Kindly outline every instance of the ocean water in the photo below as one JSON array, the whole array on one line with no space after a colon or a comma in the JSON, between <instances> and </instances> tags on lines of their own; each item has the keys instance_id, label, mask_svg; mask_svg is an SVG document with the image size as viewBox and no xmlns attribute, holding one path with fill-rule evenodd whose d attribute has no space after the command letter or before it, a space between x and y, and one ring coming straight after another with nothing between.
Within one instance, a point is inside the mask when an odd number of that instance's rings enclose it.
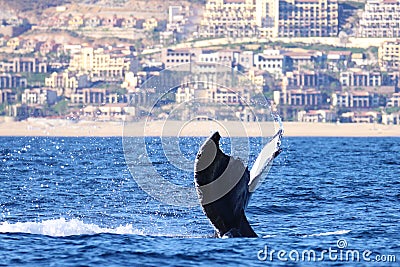
<instances>
[{"instance_id":1,"label":"ocean water","mask_svg":"<svg viewBox=\"0 0 400 267\"><path fill-rule=\"evenodd\" d=\"M0 265L9 266L259 266L267 265L302 266L311 264L373 266L399 266L400 258L400 138L283 138L283 153L277 158L265 181L253 195L246 213L249 221L260 238L214 239L212 228L199 206L191 207L172 206L161 202L141 189L135 180L149 175L145 168L156 168L158 173L174 180L176 184L193 187L191 166L184 170L170 171L164 156L155 148L151 154L153 164L131 174L126 164L121 138L58 138L36 137L1 137L0 145ZM178 146L189 162L193 161L196 151L205 138L181 138ZM250 166L260 148L255 138L250 140ZM156 138L148 138L149 150L161 141ZM230 140L223 140L224 151L230 152ZM246 146L248 139L235 140L239 145Z\"/></svg>"}]
</instances>

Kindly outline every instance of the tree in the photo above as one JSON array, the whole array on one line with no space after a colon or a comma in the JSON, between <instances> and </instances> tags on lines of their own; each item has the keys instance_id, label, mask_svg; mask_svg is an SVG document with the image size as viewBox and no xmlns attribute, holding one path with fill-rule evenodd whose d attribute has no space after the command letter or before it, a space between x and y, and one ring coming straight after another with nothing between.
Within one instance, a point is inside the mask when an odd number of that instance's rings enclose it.
<instances>
[{"instance_id":1,"label":"tree","mask_svg":"<svg viewBox=\"0 0 400 267\"><path fill-rule=\"evenodd\" d=\"M65 115L65 114L68 110L68 103L67 101L63 99L53 106L53 110L60 116Z\"/></svg>"},{"instance_id":2,"label":"tree","mask_svg":"<svg viewBox=\"0 0 400 267\"><path fill-rule=\"evenodd\" d=\"M0 115L5 115L5 110L6 106L3 102L1 105L0 103Z\"/></svg>"}]
</instances>

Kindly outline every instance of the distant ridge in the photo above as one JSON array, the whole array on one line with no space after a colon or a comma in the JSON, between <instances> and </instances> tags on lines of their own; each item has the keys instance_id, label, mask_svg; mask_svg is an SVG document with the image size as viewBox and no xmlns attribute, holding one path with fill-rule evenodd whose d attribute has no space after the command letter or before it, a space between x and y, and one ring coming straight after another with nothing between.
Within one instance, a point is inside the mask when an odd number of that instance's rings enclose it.
<instances>
[{"instance_id":1,"label":"distant ridge","mask_svg":"<svg viewBox=\"0 0 400 267\"><path fill-rule=\"evenodd\" d=\"M24 12L33 11L39 13L48 8L61 5L68 4L75 1L67 0L44 0L30 1L28 5L26 0L0 0L0 6L5 6L15 11Z\"/></svg>"},{"instance_id":2,"label":"distant ridge","mask_svg":"<svg viewBox=\"0 0 400 267\"><path fill-rule=\"evenodd\" d=\"M73 4L73 3L80 4L83 2L86 4L106 3L110 6L120 4L125 2L129 2L129 0L88 0L84 1L74 0L42 0L30 1L28 5L26 0L0 0L0 6L5 7L16 12L33 12L37 14L41 13L48 8L62 5ZM199 4L205 4L207 0L184 0L190 3ZM163 2L163 0L159 0L157 1Z\"/></svg>"}]
</instances>

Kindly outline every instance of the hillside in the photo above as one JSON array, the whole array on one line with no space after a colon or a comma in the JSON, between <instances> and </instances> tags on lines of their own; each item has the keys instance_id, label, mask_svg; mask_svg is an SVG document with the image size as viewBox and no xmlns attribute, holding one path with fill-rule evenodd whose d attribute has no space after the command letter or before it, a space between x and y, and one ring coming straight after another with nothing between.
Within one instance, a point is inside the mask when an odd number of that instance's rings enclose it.
<instances>
[{"instance_id":1,"label":"hillside","mask_svg":"<svg viewBox=\"0 0 400 267\"><path fill-rule=\"evenodd\" d=\"M31 22L34 22L41 19L43 14L47 13L47 17L52 13L54 13L56 6L66 6L67 8L66 14L74 14L78 13L83 14L94 14L105 13L116 14L129 13L139 18L155 17L161 19L167 19L167 14L168 6L175 5L191 6L195 9L199 9L199 5L204 4L206 0L87 0L83 1L75 0L42 0L32 1L27 5L25 0L0 0L0 5L3 9L4 14L10 12L11 14L29 17Z\"/></svg>"},{"instance_id":2,"label":"hillside","mask_svg":"<svg viewBox=\"0 0 400 267\"><path fill-rule=\"evenodd\" d=\"M117 7L120 6L120 7L128 4L132 4L132 1L126 0L88 0L84 1L74 0L44 0L30 1L28 5L26 0L0 0L0 6L5 7L14 11L15 12L25 12L32 11L35 13L39 14L48 8L62 5L73 4L86 4L90 5L95 4L99 6ZM195 4L204 4L207 0L187 0L183 2L187 2ZM167 2L171 2L172 4L176 1L167 1L157 0L161 4ZM141 2L140 0L135 2Z\"/></svg>"},{"instance_id":3,"label":"hillside","mask_svg":"<svg viewBox=\"0 0 400 267\"><path fill-rule=\"evenodd\" d=\"M46 0L30 1L28 5L25 0L0 0L0 6L5 6L7 9L7 7L15 12L24 12L33 11L36 13L40 13L47 8L70 3L74 1L68 0Z\"/></svg>"}]
</instances>

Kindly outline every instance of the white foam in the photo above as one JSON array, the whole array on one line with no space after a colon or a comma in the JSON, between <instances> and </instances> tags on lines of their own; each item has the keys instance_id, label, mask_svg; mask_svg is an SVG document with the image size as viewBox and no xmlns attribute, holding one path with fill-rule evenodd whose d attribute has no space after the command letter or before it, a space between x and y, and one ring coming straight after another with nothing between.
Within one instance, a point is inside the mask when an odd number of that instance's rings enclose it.
<instances>
[{"instance_id":1,"label":"white foam","mask_svg":"<svg viewBox=\"0 0 400 267\"><path fill-rule=\"evenodd\" d=\"M304 235L304 237L309 237L322 236L337 235L341 235L349 233L352 230L337 230L339 231L327 232L318 233L316 234Z\"/></svg>"},{"instance_id":2,"label":"white foam","mask_svg":"<svg viewBox=\"0 0 400 267\"><path fill-rule=\"evenodd\" d=\"M266 235L262 236L262 238L269 238L276 237L276 235Z\"/></svg>"},{"instance_id":3,"label":"white foam","mask_svg":"<svg viewBox=\"0 0 400 267\"><path fill-rule=\"evenodd\" d=\"M77 219L66 220L64 217L59 219L45 220L41 222L18 222L14 224L11 224L7 222L0 223L0 233L21 233L38 234L50 236L62 236L85 235L91 235L103 233L120 234L127 234L142 235L143 232L133 228L131 224L121 225L115 228L103 228L95 224L88 224L81 221Z\"/></svg>"}]
</instances>

